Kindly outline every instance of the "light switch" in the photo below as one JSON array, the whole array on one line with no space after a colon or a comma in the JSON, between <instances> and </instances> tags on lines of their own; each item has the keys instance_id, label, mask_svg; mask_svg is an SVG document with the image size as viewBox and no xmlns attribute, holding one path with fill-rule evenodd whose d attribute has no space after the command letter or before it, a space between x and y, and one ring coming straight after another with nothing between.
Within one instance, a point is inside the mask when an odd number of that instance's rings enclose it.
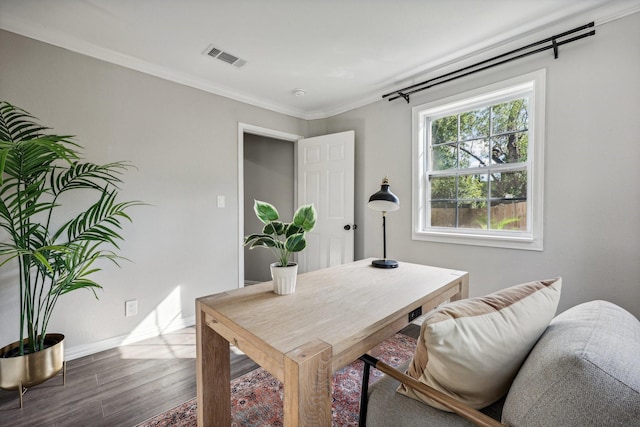
<instances>
[{"instance_id":1,"label":"light switch","mask_svg":"<svg viewBox=\"0 0 640 427\"><path fill-rule=\"evenodd\" d=\"M217 207L220 208L224 208L225 206L225 196L220 195L218 196L217 197Z\"/></svg>"}]
</instances>

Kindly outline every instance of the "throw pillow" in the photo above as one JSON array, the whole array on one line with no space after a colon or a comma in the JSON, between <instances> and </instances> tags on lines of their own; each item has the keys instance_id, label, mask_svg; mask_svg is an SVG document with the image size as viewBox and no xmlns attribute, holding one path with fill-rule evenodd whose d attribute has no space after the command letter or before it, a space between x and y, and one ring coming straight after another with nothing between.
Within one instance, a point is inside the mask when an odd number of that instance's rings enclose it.
<instances>
[{"instance_id":1,"label":"throw pillow","mask_svg":"<svg viewBox=\"0 0 640 427\"><path fill-rule=\"evenodd\" d=\"M485 296L452 302L437 308L428 315L423 323L415 354L407 371L408 375L446 394L471 407L478 409L489 405L505 395L524 360L555 314L560 296L562 281L560 277L552 280L539 281L522 284ZM398 392L443 410L448 410L420 393L400 385Z\"/></svg>"}]
</instances>

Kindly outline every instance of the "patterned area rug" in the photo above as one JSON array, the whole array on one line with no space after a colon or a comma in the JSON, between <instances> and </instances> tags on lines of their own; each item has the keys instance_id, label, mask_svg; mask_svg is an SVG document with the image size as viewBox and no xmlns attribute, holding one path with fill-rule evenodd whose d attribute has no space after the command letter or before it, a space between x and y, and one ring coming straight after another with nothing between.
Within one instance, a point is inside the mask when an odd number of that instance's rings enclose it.
<instances>
[{"instance_id":1,"label":"patterned area rug","mask_svg":"<svg viewBox=\"0 0 640 427\"><path fill-rule=\"evenodd\" d=\"M232 427L250 427L283 426L283 385L261 367L231 381ZM362 376L363 363L358 360L333 374L332 426L357 426ZM196 400L195 398L166 412L156 416L138 425L138 427L163 427L167 426L184 427L196 426ZM392 366L397 367L410 359L414 353L416 341L402 334L397 334L382 343L377 358ZM373 368L370 375L370 384L383 375Z\"/></svg>"}]
</instances>

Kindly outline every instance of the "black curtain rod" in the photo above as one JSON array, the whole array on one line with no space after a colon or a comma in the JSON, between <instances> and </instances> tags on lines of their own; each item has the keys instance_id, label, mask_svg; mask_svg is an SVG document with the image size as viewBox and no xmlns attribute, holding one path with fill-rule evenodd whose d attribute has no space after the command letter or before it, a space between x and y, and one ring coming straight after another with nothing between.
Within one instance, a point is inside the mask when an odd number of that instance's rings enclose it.
<instances>
[{"instance_id":1,"label":"black curtain rod","mask_svg":"<svg viewBox=\"0 0 640 427\"><path fill-rule=\"evenodd\" d=\"M390 101L400 98L404 98L409 104L411 94L479 72L490 68L550 49L554 49L554 58L558 58L558 47L589 36L595 35L595 29L585 33L563 40L557 40L595 26L594 21L587 24L564 32L528 45L468 66L442 75L383 95L382 98L389 98ZM546 43L550 43L549 45L533 50L529 50Z\"/></svg>"}]
</instances>

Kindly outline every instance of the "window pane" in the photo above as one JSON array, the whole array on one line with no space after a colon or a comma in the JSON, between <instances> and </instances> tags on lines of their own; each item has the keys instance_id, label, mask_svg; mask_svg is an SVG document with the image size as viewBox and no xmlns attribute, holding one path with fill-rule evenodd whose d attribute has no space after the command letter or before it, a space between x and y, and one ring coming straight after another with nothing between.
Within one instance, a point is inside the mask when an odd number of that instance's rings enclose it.
<instances>
[{"instance_id":1,"label":"window pane","mask_svg":"<svg viewBox=\"0 0 640 427\"><path fill-rule=\"evenodd\" d=\"M489 118L490 110L488 107L464 113L460 115L460 140L464 140L489 136Z\"/></svg>"},{"instance_id":2,"label":"window pane","mask_svg":"<svg viewBox=\"0 0 640 427\"><path fill-rule=\"evenodd\" d=\"M452 169L457 167L457 152L455 144L446 144L432 147L432 170L443 170Z\"/></svg>"},{"instance_id":3,"label":"window pane","mask_svg":"<svg viewBox=\"0 0 640 427\"><path fill-rule=\"evenodd\" d=\"M492 134L499 134L507 132L519 131L528 129L528 99L520 99L492 106Z\"/></svg>"},{"instance_id":4,"label":"window pane","mask_svg":"<svg viewBox=\"0 0 640 427\"><path fill-rule=\"evenodd\" d=\"M457 116L453 115L455 116L450 116L441 118L433 121L431 125L432 139L432 144L439 144L449 142L454 142L458 140L457 123Z\"/></svg>"},{"instance_id":5,"label":"window pane","mask_svg":"<svg viewBox=\"0 0 640 427\"><path fill-rule=\"evenodd\" d=\"M507 172L491 174L491 199L503 199L526 200L527 196L527 171L516 171L514 172Z\"/></svg>"},{"instance_id":6,"label":"window pane","mask_svg":"<svg viewBox=\"0 0 640 427\"><path fill-rule=\"evenodd\" d=\"M514 163L527 161L528 143L528 132L517 133L504 135L492 138L492 160L494 164Z\"/></svg>"},{"instance_id":7,"label":"window pane","mask_svg":"<svg viewBox=\"0 0 640 427\"><path fill-rule=\"evenodd\" d=\"M458 202L458 228L467 228L478 229L487 227L487 202Z\"/></svg>"},{"instance_id":8,"label":"window pane","mask_svg":"<svg viewBox=\"0 0 640 427\"><path fill-rule=\"evenodd\" d=\"M471 201L481 199L487 200L488 196L488 175L484 174L478 174L476 175L467 175L458 177L458 199L466 199Z\"/></svg>"},{"instance_id":9,"label":"window pane","mask_svg":"<svg viewBox=\"0 0 640 427\"><path fill-rule=\"evenodd\" d=\"M462 168L481 167L485 167L489 165L489 145L488 140L481 139L477 140L473 140L462 142L459 145L460 160L459 167Z\"/></svg>"},{"instance_id":10,"label":"window pane","mask_svg":"<svg viewBox=\"0 0 640 427\"><path fill-rule=\"evenodd\" d=\"M456 227L456 202L431 202L431 227Z\"/></svg>"},{"instance_id":11,"label":"window pane","mask_svg":"<svg viewBox=\"0 0 640 427\"><path fill-rule=\"evenodd\" d=\"M431 200L455 200L456 196L456 177L431 177Z\"/></svg>"},{"instance_id":12,"label":"window pane","mask_svg":"<svg viewBox=\"0 0 640 427\"><path fill-rule=\"evenodd\" d=\"M497 230L507 230L526 231L527 227L527 201L508 201L504 202L491 202L491 220L490 229Z\"/></svg>"}]
</instances>

